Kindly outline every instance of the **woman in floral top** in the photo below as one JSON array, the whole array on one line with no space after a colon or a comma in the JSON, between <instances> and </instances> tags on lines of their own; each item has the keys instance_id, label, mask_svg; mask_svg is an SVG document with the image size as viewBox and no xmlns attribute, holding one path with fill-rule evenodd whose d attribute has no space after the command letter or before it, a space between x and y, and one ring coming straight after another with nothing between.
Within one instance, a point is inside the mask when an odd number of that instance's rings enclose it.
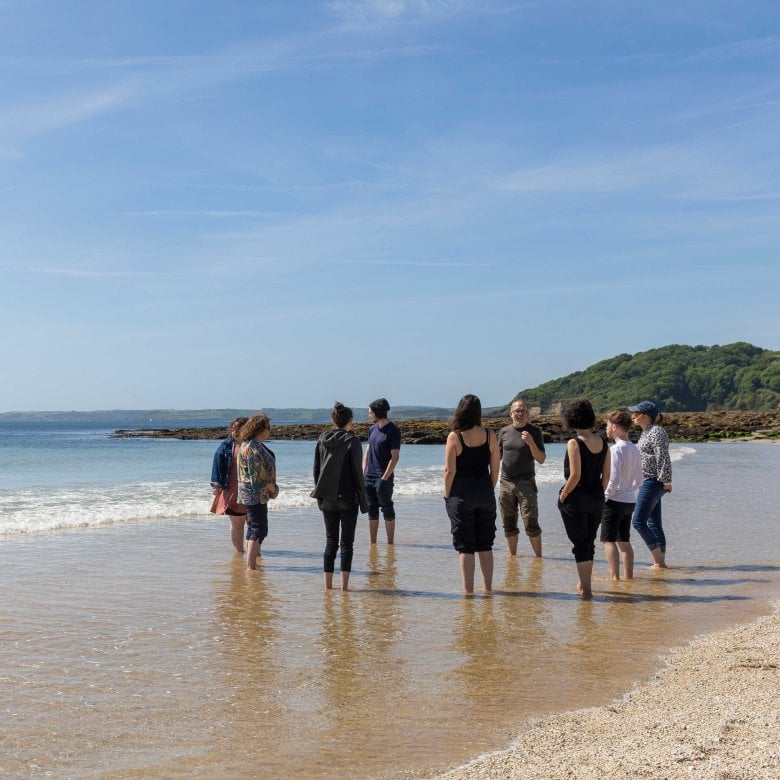
<instances>
[{"instance_id":1,"label":"woman in floral top","mask_svg":"<svg viewBox=\"0 0 780 780\"><path fill-rule=\"evenodd\" d=\"M266 414L258 414L249 418L240 431L241 444L238 456L238 501L247 508L247 568L254 570L261 545L268 533L268 522L267 501L278 496L278 487L276 483L276 470L274 453L263 443L270 437L270 421Z\"/></svg>"},{"instance_id":2,"label":"woman in floral top","mask_svg":"<svg viewBox=\"0 0 780 780\"><path fill-rule=\"evenodd\" d=\"M664 429L655 422L659 415L658 407L651 401L643 401L628 410L632 413L632 421L644 430L638 442L642 463L643 481L639 489L636 503L632 518L632 524L649 548L654 562L651 568L658 569L665 569L666 540L662 525L661 500L663 494L672 492L672 474L668 435Z\"/></svg>"}]
</instances>

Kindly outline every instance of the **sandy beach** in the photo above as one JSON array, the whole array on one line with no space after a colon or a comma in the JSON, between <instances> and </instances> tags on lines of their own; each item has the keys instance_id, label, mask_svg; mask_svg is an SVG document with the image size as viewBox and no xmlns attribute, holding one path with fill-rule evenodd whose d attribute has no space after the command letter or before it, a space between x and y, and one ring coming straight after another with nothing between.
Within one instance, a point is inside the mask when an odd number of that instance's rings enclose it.
<instances>
[{"instance_id":1,"label":"sandy beach","mask_svg":"<svg viewBox=\"0 0 780 780\"><path fill-rule=\"evenodd\" d=\"M780 777L780 605L776 603L774 613L750 623L702 637L668 655L664 668L625 697L607 706L580 710L543 718L527 725L510 749L484 757L439 776L445 780L501 778L720 778L748 778L755 780Z\"/></svg>"},{"instance_id":2,"label":"sandy beach","mask_svg":"<svg viewBox=\"0 0 780 780\"><path fill-rule=\"evenodd\" d=\"M777 622L736 634L736 650L716 638L706 660L687 655L688 642L768 615L780 596L780 570L774 494L765 488L780 463L780 449L742 444L706 444L677 449L678 487L665 509L672 569L651 572L646 551L638 547L636 580L611 582L599 548L593 602L581 602L574 591L571 546L553 509L561 468L561 445L550 445L550 459L538 474L544 533L544 559L535 561L525 540L518 558L509 558L502 538L497 545L493 596L464 599L440 496L441 454L426 448L405 448L396 546L368 545L366 522L360 523L350 594L322 594L323 519L309 498L311 450L308 442L276 442L287 503L274 504L261 567L251 573L230 543L225 519L204 514L210 498L201 474L213 451L211 442L130 441L76 435L66 438L78 470L50 486L24 487L27 469L2 473L8 482L1 519L31 531L6 534L0 547L0 589L5 595L0 623L0 699L6 702L0 746L0 777L266 777L342 778L430 778L489 754L490 762L452 776L549 777L667 777L669 765L696 778L722 758L718 738L738 739L752 761L775 760L754 744L777 741L776 723L750 720L772 703L761 688L746 695L755 679L765 685L777 640ZM582 731L601 748L593 756L561 735ZM43 465L63 448L60 436L52 446L30 448ZM654 678L671 648L679 648L659 686ZM777 761L763 775L749 767L738 777L773 776ZM86 463L96 484L80 485ZM710 689L718 675L735 686ZM720 689L725 705L704 699ZM613 737L624 729L633 736L622 744ZM614 705L635 688L628 705ZM61 521L84 526L58 528Z\"/></svg>"}]
</instances>

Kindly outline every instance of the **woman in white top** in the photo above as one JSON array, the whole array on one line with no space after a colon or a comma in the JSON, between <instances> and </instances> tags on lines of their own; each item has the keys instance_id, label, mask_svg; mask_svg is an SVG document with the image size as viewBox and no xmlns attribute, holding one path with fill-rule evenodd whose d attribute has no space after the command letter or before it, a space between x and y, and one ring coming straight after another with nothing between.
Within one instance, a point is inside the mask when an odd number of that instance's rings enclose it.
<instances>
[{"instance_id":1,"label":"woman in white top","mask_svg":"<svg viewBox=\"0 0 780 780\"><path fill-rule=\"evenodd\" d=\"M628 438L628 432L632 426L631 416L627 412L618 411L608 414L606 428L607 437L615 442L611 450L611 465L609 481L605 489L605 504L602 516L600 539L604 546L611 580L620 580L619 564L622 559L624 579L633 579L634 552L630 540L631 520L636 500L637 491L643 479L641 463L641 455L637 447Z\"/></svg>"}]
</instances>

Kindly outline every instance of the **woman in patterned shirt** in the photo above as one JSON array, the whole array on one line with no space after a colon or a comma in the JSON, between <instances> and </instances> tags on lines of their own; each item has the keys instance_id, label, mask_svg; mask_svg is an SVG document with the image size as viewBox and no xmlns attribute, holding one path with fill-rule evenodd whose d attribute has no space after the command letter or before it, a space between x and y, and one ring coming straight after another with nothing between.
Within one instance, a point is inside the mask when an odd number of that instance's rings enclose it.
<instances>
[{"instance_id":1,"label":"woman in patterned shirt","mask_svg":"<svg viewBox=\"0 0 780 780\"><path fill-rule=\"evenodd\" d=\"M263 443L270 437L270 419L264 414L251 416L242 427L240 433L241 444L238 456L238 501L247 508L247 568L254 571L261 544L268 533L268 520L267 503L269 499L276 498L279 492L276 482L275 454Z\"/></svg>"},{"instance_id":2,"label":"woman in patterned shirt","mask_svg":"<svg viewBox=\"0 0 780 780\"><path fill-rule=\"evenodd\" d=\"M641 427L643 432L638 442L642 463L643 481L639 489L632 519L632 525L648 546L654 562L650 568L665 569L666 540L662 525L661 500L663 494L672 491L672 474L668 434L656 421L659 415L658 408L654 402L643 401L628 409L632 414L632 421Z\"/></svg>"}]
</instances>

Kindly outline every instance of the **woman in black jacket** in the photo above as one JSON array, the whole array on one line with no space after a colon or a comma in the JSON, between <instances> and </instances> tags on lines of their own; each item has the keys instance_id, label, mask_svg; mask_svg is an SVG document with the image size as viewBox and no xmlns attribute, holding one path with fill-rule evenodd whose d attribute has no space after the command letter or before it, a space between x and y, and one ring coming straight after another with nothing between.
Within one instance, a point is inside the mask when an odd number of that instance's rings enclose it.
<instances>
[{"instance_id":1,"label":"woman in black jacket","mask_svg":"<svg viewBox=\"0 0 780 780\"><path fill-rule=\"evenodd\" d=\"M337 401L332 411L333 428L320 436L315 449L314 466L315 487L310 496L317 499L324 518L326 533L326 545L324 555L324 586L326 590L332 589L336 551L341 548L340 568L341 572L341 591L348 590L358 509L364 514L368 511L362 467L362 450L359 438L351 432L353 410Z\"/></svg>"}]
</instances>

